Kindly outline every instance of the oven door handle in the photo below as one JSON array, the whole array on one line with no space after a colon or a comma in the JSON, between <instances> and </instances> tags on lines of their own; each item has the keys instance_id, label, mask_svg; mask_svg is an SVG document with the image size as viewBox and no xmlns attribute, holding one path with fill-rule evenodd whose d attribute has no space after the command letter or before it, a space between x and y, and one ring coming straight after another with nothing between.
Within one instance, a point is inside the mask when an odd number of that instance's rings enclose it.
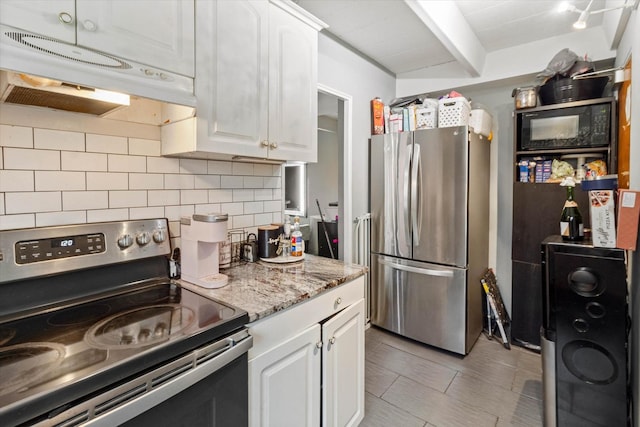
<instances>
[{"instance_id":1,"label":"oven door handle","mask_svg":"<svg viewBox=\"0 0 640 427\"><path fill-rule=\"evenodd\" d=\"M100 426L109 427L123 423L143 413L174 396L224 367L248 351L252 347L253 339L245 329L229 337L192 352L170 363L105 393L78 405L52 419L46 421L47 425L62 425L75 419L82 418L84 414L95 414L93 418L88 419L84 425L93 427Z\"/></svg>"}]
</instances>

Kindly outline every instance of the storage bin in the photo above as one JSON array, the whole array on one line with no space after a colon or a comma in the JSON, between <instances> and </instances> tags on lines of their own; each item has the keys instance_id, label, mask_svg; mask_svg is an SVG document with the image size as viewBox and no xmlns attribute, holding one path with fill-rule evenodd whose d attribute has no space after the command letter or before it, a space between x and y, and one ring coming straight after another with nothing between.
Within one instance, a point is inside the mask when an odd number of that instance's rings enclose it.
<instances>
[{"instance_id":1,"label":"storage bin","mask_svg":"<svg viewBox=\"0 0 640 427\"><path fill-rule=\"evenodd\" d=\"M438 117L438 127L448 127L468 125L470 113L470 103L465 97L458 97L454 98L448 98L439 100Z\"/></svg>"},{"instance_id":2,"label":"storage bin","mask_svg":"<svg viewBox=\"0 0 640 427\"><path fill-rule=\"evenodd\" d=\"M423 107L416 110L416 129L432 129L438 127L437 114L437 109L434 107Z\"/></svg>"},{"instance_id":3,"label":"storage bin","mask_svg":"<svg viewBox=\"0 0 640 427\"><path fill-rule=\"evenodd\" d=\"M486 110L480 109L475 109L471 111L468 125L473 129L474 133L482 135L488 137L491 132L492 128L492 117Z\"/></svg>"}]
</instances>

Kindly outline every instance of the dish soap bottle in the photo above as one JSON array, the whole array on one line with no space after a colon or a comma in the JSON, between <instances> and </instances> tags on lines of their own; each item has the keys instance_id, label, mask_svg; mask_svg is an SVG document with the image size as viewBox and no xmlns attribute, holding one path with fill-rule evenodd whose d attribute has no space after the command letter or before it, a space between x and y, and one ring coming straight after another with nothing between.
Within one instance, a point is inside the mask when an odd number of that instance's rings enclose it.
<instances>
[{"instance_id":1,"label":"dish soap bottle","mask_svg":"<svg viewBox=\"0 0 640 427\"><path fill-rule=\"evenodd\" d=\"M560 222L560 233L564 241L580 241L584 239L584 230L581 213L578 208L578 204L574 199L574 193L575 181L571 176L563 179L560 185L566 187L566 191L567 197L562 212Z\"/></svg>"},{"instance_id":2,"label":"dish soap bottle","mask_svg":"<svg viewBox=\"0 0 640 427\"><path fill-rule=\"evenodd\" d=\"M303 252L302 234L300 230L299 217L296 216L294 219L293 231L291 234L291 256L302 256Z\"/></svg>"}]
</instances>

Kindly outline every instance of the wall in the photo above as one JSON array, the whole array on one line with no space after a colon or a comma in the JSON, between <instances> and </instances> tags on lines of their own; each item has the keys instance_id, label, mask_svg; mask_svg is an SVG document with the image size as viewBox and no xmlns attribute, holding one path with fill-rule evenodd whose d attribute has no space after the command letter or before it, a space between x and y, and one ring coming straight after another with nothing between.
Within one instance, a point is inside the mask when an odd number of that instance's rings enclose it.
<instances>
[{"instance_id":1,"label":"wall","mask_svg":"<svg viewBox=\"0 0 640 427\"><path fill-rule=\"evenodd\" d=\"M631 118L630 189L640 191L640 115L637 111L640 111L640 24L637 9L632 14L618 49L615 66L624 66L630 56L632 60L631 106L632 110ZM632 315L631 352L630 357L632 368L632 385L634 400L634 427L640 427L640 407L638 403L640 396L640 246L637 251L630 252L629 262L631 266L630 283L631 317ZM640 234L638 240L638 246L640 243Z\"/></svg>"},{"instance_id":2,"label":"wall","mask_svg":"<svg viewBox=\"0 0 640 427\"><path fill-rule=\"evenodd\" d=\"M211 212L227 212L230 216L229 229L253 230L258 225L282 220L281 166L277 165L168 158L160 156L159 128L42 109L2 105L0 111L0 229L5 229L131 219L168 217L174 245L179 245L179 220L182 215Z\"/></svg>"},{"instance_id":3,"label":"wall","mask_svg":"<svg viewBox=\"0 0 640 427\"><path fill-rule=\"evenodd\" d=\"M357 216L367 212L369 208L368 193L368 143L371 133L371 123L370 100L378 96L385 102L389 102L395 95L395 78L380 69L325 34L320 32L319 41L319 62L318 79L319 83L352 97L353 110L352 115L352 183L353 187L352 200L352 210L354 218L347 218L346 221L351 221Z\"/></svg>"}]
</instances>

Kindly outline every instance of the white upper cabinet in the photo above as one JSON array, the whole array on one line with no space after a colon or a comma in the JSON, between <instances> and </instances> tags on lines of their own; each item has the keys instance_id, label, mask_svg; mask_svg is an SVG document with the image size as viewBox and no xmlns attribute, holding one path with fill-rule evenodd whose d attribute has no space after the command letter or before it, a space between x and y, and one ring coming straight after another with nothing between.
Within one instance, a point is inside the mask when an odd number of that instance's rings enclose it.
<instances>
[{"instance_id":1,"label":"white upper cabinet","mask_svg":"<svg viewBox=\"0 0 640 427\"><path fill-rule=\"evenodd\" d=\"M4 24L58 40L92 49L122 58L190 77L194 77L194 32L194 2L186 0L130 0L126 1L112 0L49 0L45 1L3 0L0 4L0 20Z\"/></svg>"},{"instance_id":2,"label":"white upper cabinet","mask_svg":"<svg viewBox=\"0 0 640 427\"><path fill-rule=\"evenodd\" d=\"M0 3L0 23L37 34L44 35L62 41L73 44L76 42L75 0L2 0Z\"/></svg>"},{"instance_id":3,"label":"white upper cabinet","mask_svg":"<svg viewBox=\"0 0 640 427\"><path fill-rule=\"evenodd\" d=\"M322 24L292 4L271 0L247 0L225 1L196 0L196 34L197 42L195 92L197 99L196 117L163 127L163 154L211 158L232 159L237 156L284 161L293 160L313 162L317 161L317 34Z\"/></svg>"}]
</instances>

